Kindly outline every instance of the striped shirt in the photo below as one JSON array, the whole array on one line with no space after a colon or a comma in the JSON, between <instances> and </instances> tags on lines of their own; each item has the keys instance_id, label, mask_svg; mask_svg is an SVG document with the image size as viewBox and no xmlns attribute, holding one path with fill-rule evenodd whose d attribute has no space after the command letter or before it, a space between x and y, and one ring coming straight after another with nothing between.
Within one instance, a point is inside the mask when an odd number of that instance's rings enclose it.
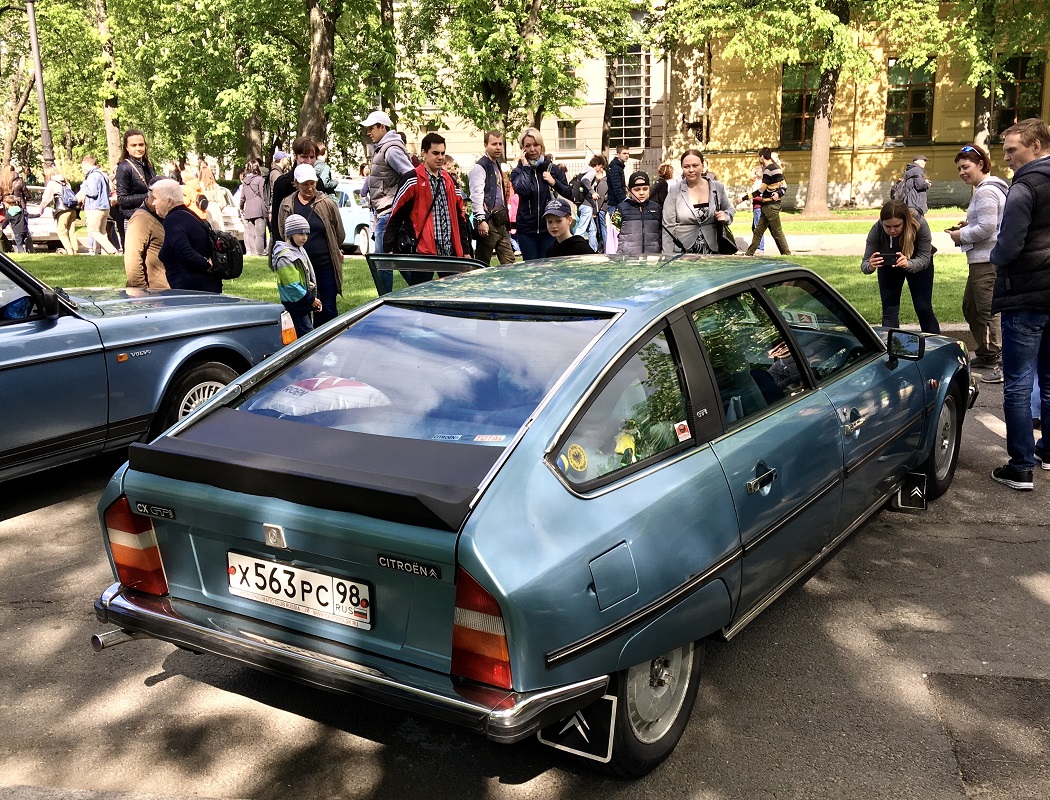
<instances>
[{"instance_id":1,"label":"striped shirt","mask_svg":"<svg viewBox=\"0 0 1050 800\"><path fill-rule=\"evenodd\" d=\"M762 175L761 196L763 203L779 202L786 193L786 183L781 166L775 162L772 161L764 167Z\"/></svg>"}]
</instances>

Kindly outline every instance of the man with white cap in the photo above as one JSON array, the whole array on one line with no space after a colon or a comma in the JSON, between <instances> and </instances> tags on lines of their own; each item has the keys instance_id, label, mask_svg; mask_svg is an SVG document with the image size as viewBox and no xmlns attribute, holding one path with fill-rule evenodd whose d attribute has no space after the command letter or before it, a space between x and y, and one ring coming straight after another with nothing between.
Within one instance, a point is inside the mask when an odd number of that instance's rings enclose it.
<instances>
[{"instance_id":1,"label":"man with white cap","mask_svg":"<svg viewBox=\"0 0 1050 800\"><path fill-rule=\"evenodd\" d=\"M381 111L373 111L361 123L374 146L368 183L368 199L375 218L374 231L374 253L384 253L383 241L396 195L403 175L414 170L401 135L393 129L393 124L388 115ZM375 277L380 294L391 292L393 284L393 272L381 269Z\"/></svg>"}]
</instances>

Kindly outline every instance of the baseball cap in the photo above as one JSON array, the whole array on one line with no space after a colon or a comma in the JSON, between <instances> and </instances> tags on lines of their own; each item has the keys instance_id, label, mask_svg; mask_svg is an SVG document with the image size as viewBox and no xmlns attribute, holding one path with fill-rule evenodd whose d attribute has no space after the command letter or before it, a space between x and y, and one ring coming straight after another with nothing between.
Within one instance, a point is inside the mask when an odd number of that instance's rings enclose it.
<instances>
[{"instance_id":1,"label":"baseball cap","mask_svg":"<svg viewBox=\"0 0 1050 800\"><path fill-rule=\"evenodd\" d=\"M632 173L627 184L629 188L634 188L637 186L650 186L650 180L648 174L643 171L637 171Z\"/></svg>"},{"instance_id":2,"label":"baseball cap","mask_svg":"<svg viewBox=\"0 0 1050 800\"><path fill-rule=\"evenodd\" d=\"M928 161L927 157L924 155L919 154L921 155L917 155L913 158L913 162L916 161Z\"/></svg>"},{"instance_id":3,"label":"baseball cap","mask_svg":"<svg viewBox=\"0 0 1050 800\"><path fill-rule=\"evenodd\" d=\"M310 226L306 218L298 214L291 214L286 218L284 228L285 236L289 237L294 234L310 234Z\"/></svg>"},{"instance_id":4,"label":"baseball cap","mask_svg":"<svg viewBox=\"0 0 1050 800\"><path fill-rule=\"evenodd\" d=\"M282 150L276 150L273 156L273 161L280 161L290 157L289 154Z\"/></svg>"},{"instance_id":5,"label":"baseball cap","mask_svg":"<svg viewBox=\"0 0 1050 800\"><path fill-rule=\"evenodd\" d=\"M572 211L571 207L567 201L560 199L554 199L549 202L545 208L543 214L545 216L554 216L561 217L572 216Z\"/></svg>"},{"instance_id":6,"label":"baseball cap","mask_svg":"<svg viewBox=\"0 0 1050 800\"><path fill-rule=\"evenodd\" d=\"M361 123L361 125L366 128L379 124L391 129L393 128L393 124L389 116L385 113L381 111L372 111Z\"/></svg>"},{"instance_id":7,"label":"baseball cap","mask_svg":"<svg viewBox=\"0 0 1050 800\"><path fill-rule=\"evenodd\" d=\"M313 165L306 164L300 164L295 169L293 173L293 178L297 183L301 183L311 181L317 182L317 174Z\"/></svg>"}]
</instances>

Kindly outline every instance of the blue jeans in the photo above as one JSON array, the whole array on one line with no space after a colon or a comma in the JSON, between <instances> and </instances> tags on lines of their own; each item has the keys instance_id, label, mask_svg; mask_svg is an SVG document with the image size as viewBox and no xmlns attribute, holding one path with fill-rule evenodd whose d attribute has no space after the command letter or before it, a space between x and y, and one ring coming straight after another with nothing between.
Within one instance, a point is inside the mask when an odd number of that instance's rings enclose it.
<instances>
[{"instance_id":1,"label":"blue jeans","mask_svg":"<svg viewBox=\"0 0 1050 800\"><path fill-rule=\"evenodd\" d=\"M538 232L526 231L519 229L517 239L523 261L545 258L547 251L553 244L555 240L547 231Z\"/></svg>"},{"instance_id":2,"label":"blue jeans","mask_svg":"<svg viewBox=\"0 0 1050 800\"><path fill-rule=\"evenodd\" d=\"M374 234L374 241L373 252L379 254L385 253L383 240L391 217L390 210L378 215L373 226ZM381 295L391 292L393 287L393 270L380 270L372 274L377 286L378 292Z\"/></svg>"},{"instance_id":3,"label":"blue jeans","mask_svg":"<svg viewBox=\"0 0 1050 800\"><path fill-rule=\"evenodd\" d=\"M1050 311L1017 310L1001 312L1002 338L1002 363L1004 382L1004 413L1009 464L1017 470L1029 471L1036 467L1034 455L1035 447L1044 452L1044 440L1035 441L1032 423L1032 397L1034 372L1038 374L1041 399L1041 420L1050 420Z\"/></svg>"},{"instance_id":4,"label":"blue jeans","mask_svg":"<svg viewBox=\"0 0 1050 800\"><path fill-rule=\"evenodd\" d=\"M598 243L597 230L593 207L588 203L582 203L578 208L579 218L573 230L573 234L581 236L587 240L593 250L597 253Z\"/></svg>"},{"instance_id":5,"label":"blue jeans","mask_svg":"<svg viewBox=\"0 0 1050 800\"><path fill-rule=\"evenodd\" d=\"M761 208L753 208L753 216L752 233L756 230L761 219ZM764 235L760 240L757 250L760 252L764 252Z\"/></svg>"}]
</instances>

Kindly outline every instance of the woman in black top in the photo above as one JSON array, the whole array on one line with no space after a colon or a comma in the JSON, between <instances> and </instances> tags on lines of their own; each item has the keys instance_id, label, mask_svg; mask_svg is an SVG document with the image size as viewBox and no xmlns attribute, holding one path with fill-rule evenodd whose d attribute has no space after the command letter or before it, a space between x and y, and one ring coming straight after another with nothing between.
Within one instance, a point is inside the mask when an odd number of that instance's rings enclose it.
<instances>
[{"instance_id":1,"label":"woman in black top","mask_svg":"<svg viewBox=\"0 0 1050 800\"><path fill-rule=\"evenodd\" d=\"M137 129L130 128L124 133L122 153L116 169L115 178L115 186L120 214L115 216L119 227L120 239L123 243L127 219L137 209L142 207L149 190L149 185L156 175L155 169L148 155L148 147L143 132Z\"/></svg>"}]
</instances>

